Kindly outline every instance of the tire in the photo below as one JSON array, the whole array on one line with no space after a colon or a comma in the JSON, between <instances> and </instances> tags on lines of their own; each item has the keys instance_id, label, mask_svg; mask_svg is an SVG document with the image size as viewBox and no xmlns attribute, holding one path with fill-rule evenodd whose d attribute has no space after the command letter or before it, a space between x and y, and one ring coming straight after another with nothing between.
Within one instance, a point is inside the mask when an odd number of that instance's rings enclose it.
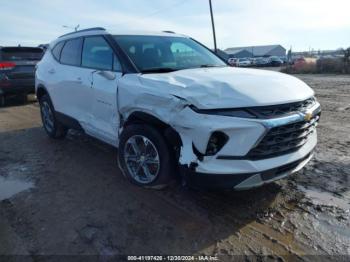
<instances>
[{"instance_id":1,"label":"tire","mask_svg":"<svg viewBox=\"0 0 350 262\"><path fill-rule=\"evenodd\" d=\"M50 138L57 139L61 139L65 137L67 133L68 129L58 121L55 115L55 111L51 101L48 95L45 95L40 98L39 104L40 102L40 107L41 115L43 126L47 134Z\"/></svg>"},{"instance_id":2,"label":"tire","mask_svg":"<svg viewBox=\"0 0 350 262\"><path fill-rule=\"evenodd\" d=\"M141 124L135 124L126 127L122 133L120 139L118 151L118 164L124 175L131 183L145 188L158 189L162 189L169 185L173 181L174 163L173 156L165 139L158 130L150 126ZM144 152L138 157L132 145L135 141L137 148ZM150 174L147 177L146 173ZM159 165L155 163L158 161Z\"/></svg>"}]
</instances>

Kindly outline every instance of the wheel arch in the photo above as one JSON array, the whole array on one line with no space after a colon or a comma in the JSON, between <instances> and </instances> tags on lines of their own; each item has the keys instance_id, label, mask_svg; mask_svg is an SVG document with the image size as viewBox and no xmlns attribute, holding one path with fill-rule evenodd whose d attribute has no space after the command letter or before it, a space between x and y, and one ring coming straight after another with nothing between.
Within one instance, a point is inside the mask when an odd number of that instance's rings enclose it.
<instances>
[{"instance_id":1,"label":"wheel arch","mask_svg":"<svg viewBox=\"0 0 350 262\"><path fill-rule=\"evenodd\" d=\"M49 97L49 94L46 88L44 87L46 86L40 85L37 87L36 94L37 98L40 102L41 97L45 95L48 95Z\"/></svg>"},{"instance_id":2,"label":"wheel arch","mask_svg":"<svg viewBox=\"0 0 350 262\"><path fill-rule=\"evenodd\" d=\"M182 141L181 137L177 131L170 125L161 120L157 117L151 114L144 112L140 111L136 111L132 113L131 113L125 121L123 125L125 127L132 124L145 124L150 125L154 127L159 130L161 134L165 137L166 141L171 148L172 148L178 161L180 150L183 144Z\"/></svg>"}]
</instances>

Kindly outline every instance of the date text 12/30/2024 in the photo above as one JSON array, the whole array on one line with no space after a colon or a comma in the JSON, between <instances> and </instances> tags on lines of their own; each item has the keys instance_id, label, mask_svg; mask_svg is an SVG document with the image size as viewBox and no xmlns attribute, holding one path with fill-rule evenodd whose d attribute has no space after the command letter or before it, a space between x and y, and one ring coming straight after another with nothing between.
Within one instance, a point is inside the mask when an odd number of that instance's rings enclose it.
<instances>
[{"instance_id":1,"label":"date text 12/30/2024","mask_svg":"<svg viewBox=\"0 0 350 262\"><path fill-rule=\"evenodd\" d=\"M214 256L128 256L127 259L129 261L219 261L218 257Z\"/></svg>"}]
</instances>

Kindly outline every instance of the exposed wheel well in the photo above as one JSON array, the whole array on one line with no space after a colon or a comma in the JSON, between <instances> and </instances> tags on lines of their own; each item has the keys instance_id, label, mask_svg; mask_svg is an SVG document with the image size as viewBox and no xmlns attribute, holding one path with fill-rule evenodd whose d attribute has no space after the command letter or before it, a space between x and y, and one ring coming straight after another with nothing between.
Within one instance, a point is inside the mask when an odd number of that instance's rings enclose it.
<instances>
[{"instance_id":1,"label":"exposed wheel well","mask_svg":"<svg viewBox=\"0 0 350 262\"><path fill-rule=\"evenodd\" d=\"M47 89L46 91L45 87L41 86L39 86L36 93L37 99L40 100L42 96L48 94Z\"/></svg>"},{"instance_id":2,"label":"exposed wheel well","mask_svg":"<svg viewBox=\"0 0 350 262\"><path fill-rule=\"evenodd\" d=\"M182 145L182 141L180 136L176 130L172 127L166 123L162 121L156 117L147 113L141 112L135 112L130 115L126 121L125 120L124 126L127 126L132 124L139 123L150 125L158 129L165 138L170 147L174 150L175 156L178 159L180 155L180 149Z\"/></svg>"}]
</instances>

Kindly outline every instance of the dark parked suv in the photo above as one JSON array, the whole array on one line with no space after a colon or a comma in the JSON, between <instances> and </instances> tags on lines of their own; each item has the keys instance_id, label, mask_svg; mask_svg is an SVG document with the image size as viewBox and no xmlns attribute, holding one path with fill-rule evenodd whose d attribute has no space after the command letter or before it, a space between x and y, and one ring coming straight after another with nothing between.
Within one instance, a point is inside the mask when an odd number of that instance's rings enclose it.
<instances>
[{"instance_id":1,"label":"dark parked suv","mask_svg":"<svg viewBox=\"0 0 350 262\"><path fill-rule=\"evenodd\" d=\"M42 48L28 47L0 47L0 106L3 106L5 102L5 97L12 95L20 95L26 97L27 94L35 92L35 80L34 72L36 64L40 61L42 57L44 52Z\"/></svg>"}]
</instances>

